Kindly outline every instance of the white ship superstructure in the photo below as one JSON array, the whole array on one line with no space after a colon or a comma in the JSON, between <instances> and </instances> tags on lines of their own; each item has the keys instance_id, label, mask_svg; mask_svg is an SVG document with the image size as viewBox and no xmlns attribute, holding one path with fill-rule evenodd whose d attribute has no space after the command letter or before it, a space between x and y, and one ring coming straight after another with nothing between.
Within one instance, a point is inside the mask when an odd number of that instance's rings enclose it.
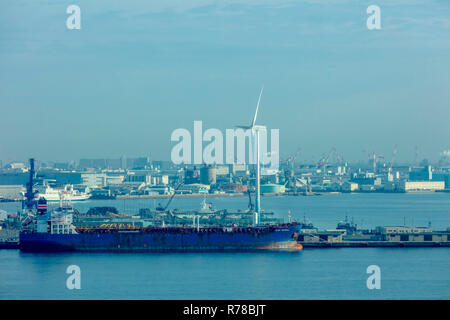
<instances>
[{"instance_id":1,"label":"white ship superstructure","mask_svg":"<svg viewBox=\"0 0 450 320\"><path fill-rule=\"evenodd\" d=\"M62 189L53 188L48 185L49 184L45 184L37 187L38 192L36 195L36 200L42 197L51 202L60 201L64 195L64 199L71 201L82 201L86 200L90 198L90 194L85 192L80 192L72 187L74 185L67 185Z\"/></svg>"}]
</instances>

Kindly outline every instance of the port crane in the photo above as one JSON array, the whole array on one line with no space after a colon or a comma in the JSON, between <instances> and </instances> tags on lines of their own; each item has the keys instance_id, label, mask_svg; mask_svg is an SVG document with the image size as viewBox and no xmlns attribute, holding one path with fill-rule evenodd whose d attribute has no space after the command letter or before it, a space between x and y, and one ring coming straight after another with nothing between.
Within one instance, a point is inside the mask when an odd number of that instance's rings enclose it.
<instances>
[{"instance_id":1,"label":"port crane","mask_svg":"<svg viewBox=\"0 0 450 320\"><path fill-rule=\"evenodd\" d=\"M392 173L392 169L395 158L398 152L398 146L396 145L395 144L394 149L392 155L391 161L389 162L388 171L390 173Z\"/></svg>"},{"instance_id":2,"label":"port crane","mask_svg":"<svg viewBox=\"0 0 450 320\"><path fill-rule=\"evenodd\" d=\"M301 151L301 147L299 147L293 156L291 156L285 160L290 165L291 175L291 177L294 173L294 165L297 158Z\"/></svg>"},{"instance_id":3,"label":"port crane","mask_svg":"<svg viewBox=\"0 0 450 320\"><path fill-rule=\"evenodd\" d=\"M372 167L372 171L375 175L377 171L377 162L378 162L385 159L383 155L380 155L373 151L374 152L368 152L367 155L370 163L371 163ZM363 150L364 154L366 151L367 150Z\"/></svg>"},{"instance_id":4,"label":"port crane","mask_svg":"<svg viewBox=\"0 0 450 320\"><path fill-rule=\"evenodd\" d=\"M328 153L323 155L317 163L316 166L317 170L319 167L322 171L323 176L325 177L327 173L326 171L327 171L328 162L330 157L335 151L335 150L333 147Z\"/></svg>"},{"instance_id":5,"label":"port crane","mask_svg":"<svg viewBox=\"0 0 450 320\"><path fill-rule=\"evenodd\" d=\"M301 147L299 147L295 153L291 156L281 161L286 163L287 170L286 171L289 175L287 179L288 179L289 186L294 188L294 193L296 194L297 192L295 184L295 162L297 158L301 151Z\"/></svg>"},{"instance_id":6,"label":"port crane","mask_svg":"<svg viewBox=\"0 0 450 320\"><path fill-rule=\"evenodd\" d=\"M173 199L176 193L176 192L183 184L181 181L175 188L173 193L169 199L165 207L161 207L163 206L159 203L157 207L156 208L157 211L166 211Z\"/></svg>"}]
</instances>

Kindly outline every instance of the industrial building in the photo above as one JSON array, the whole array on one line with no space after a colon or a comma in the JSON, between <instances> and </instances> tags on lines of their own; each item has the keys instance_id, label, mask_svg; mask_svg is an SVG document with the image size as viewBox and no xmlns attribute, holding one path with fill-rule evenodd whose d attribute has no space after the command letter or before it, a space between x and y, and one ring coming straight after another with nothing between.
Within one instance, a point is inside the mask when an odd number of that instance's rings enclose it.
<instances>
[{"instance_id":1,"label":"industrial building","mask_svg":"<svg viewBox=\"0 0 450 320\"><path fill-rule=\"evenodd\" d=\"M279 194L284 193L286 188L285 187L284 185L272 184L263 184L265 185L261 185L261 193L264 194Z\"/></svg>"},{"instance_id":2,"label":"industrial building","mask_svg":"<svg viewBox=\"0 0 450 320\"><path fill-rule=\"evenodd\" d=\"M216 183L217 172L216 168L210 165L206 166L205 166L200 169L200 182L205 185L211 185Z\"/></svg>"},{"instance_id":3,"label":"industrial building","mask_svg":"<svg viewBox=\"0 0 450 320\"><path fill-rule=\"evenodd\" d=\"M222 190L226 192L231 192L242 193L247 192L248 187L245 185L234 183L228 183L230 184L225 184L221 186Z\"/></svg>"},{"instance_id":4,"label":"industrial building","mask_svg":"<svg viewBox=\"0 0 450 320\"><path fill-rule=\"evenodd\" d=\"M119 175L112 175L105 173L82 173L81 176L82 180L81 184L83 185L91 188L96 187L100 187L121 184L124 180L125 176L123 174Z\"/></svg>"},{"instance_id":5,"label":"industrial building","mask_svg":"<svg viewBox=\"0 0 450 320\"><path fill-rule=\"evenodd\" d=\"M352 192L357 191L359 187L357 183L353 182L347 182L347 181L342 184L342 191L345 192Z\"/></svg>"},{"instance_id":6,"label":"industrial building","mask_svg":"<svg viewBox=\"0 0 450 320\"><path fill-rule=\"evenodd\" d=\"M445 182L443 181L400 181L397 186L398 186L398 190L401 192L422 191L431 191L444 190L445 188Z\"/></svg>"},{"instance_id":7,"label":"industrial building","mask_svg":"<svg viewBox=\"0 0 450 320\"><path fill-rule=\"evenodd\" d=\"M178 189L177 193L184 194L191 194L198 193L202 194L209 193L210 187L210 186L205 184L193 183L195 184L190 184L184 185L179 189Z\"/></svg>"}]
</instances>

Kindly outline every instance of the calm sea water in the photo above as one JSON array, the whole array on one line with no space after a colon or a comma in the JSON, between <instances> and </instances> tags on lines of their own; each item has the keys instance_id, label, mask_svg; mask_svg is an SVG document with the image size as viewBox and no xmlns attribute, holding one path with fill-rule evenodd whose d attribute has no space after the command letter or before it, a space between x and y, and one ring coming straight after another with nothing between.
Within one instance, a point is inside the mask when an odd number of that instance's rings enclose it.
<instances>
[{"instance_id":1,"label":"calm sea water","mask_svg":"<svg viewBox=\"0 0 450 320\"><path fill-rule=\"evenodd\" d=\"M339 249L306 249L299 253L233 253L108 254L102 253L38 254L24 253L14 250L0 250L0 299L450 299L450 248L343 248ZM362 228L373 228L379 225L408 225L425 226L431 221L432 228L442 230L450 226L450 194L429 194L354 194L308 197L263 197L262 204L265 209L275 211L277 215L287 217L287 210L291 209L293 217L302 220L304 216L320 228L334 228L347 214ZM93 201L75 204L82 212L93 206L115 206L121 211L136 213L140 207L154 207L159 202L151 200L117 200L113 201ZM68 290L66 286L66 268L70 265L78 265L81 270L81 290ZM365 272L369 265L378 265L381 270L381 289L369 290L365 284L369 275ZM208 199L218 208L246 208L247 198L237 198L218 198ZM174 199L172 208L198 209L200 199ZM0 208L9 211L17 211L17 204L1 204Z\"/></svg>"}]
</instances>

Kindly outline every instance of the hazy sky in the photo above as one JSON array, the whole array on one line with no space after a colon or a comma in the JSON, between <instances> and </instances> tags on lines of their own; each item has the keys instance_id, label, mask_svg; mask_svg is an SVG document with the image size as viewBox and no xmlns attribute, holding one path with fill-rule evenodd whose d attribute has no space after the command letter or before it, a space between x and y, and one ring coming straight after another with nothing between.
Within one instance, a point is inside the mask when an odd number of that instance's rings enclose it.
<instances>
[{"instance_id":1,"label":"hazy sky","mask_svg":"<svg viewBox=\"0 0 450 320\"><path fill-rule=\"evenodd\" d=\"M193 129L193 120L202 120L205 128L225 129L251 121L261 84L265 86L258 123L280 129L280 153L282 158L302 148L301 160L317 159L334 147L348 160L367 159L362 150L375 151L390 159L395 144L398 144L398 160L413 160L415 145L421 158L438 159L440 152L450 148L450 2L445 0L364 1L300 0L153 0L149 1L77 0L1 0L0 8L0 157L3 161L22 160L32 156L41 160L68 160L89 157L149 156L154 159L170 159L170 134L177 128ZM68 30L66 9L71 3L81 7L81 30ZM381 30L368 30L366 9L371 3L381 7Z\"/></svg>"}]
</instances>

